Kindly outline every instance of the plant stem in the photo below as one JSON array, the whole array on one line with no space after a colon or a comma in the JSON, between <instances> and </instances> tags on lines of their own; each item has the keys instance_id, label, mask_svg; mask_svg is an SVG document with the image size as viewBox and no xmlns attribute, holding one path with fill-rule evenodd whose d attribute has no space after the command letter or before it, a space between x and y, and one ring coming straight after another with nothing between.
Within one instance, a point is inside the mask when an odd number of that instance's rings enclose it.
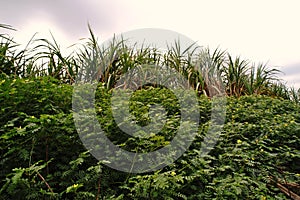
<instances>
[{"instance_id":1,"label":"plant stem","mask_svg":"<svg viewBox=\"0 0 300 200\"><path fill-rule=\"evenodd\" d=\"M53 191L49 184L47 182L42 175L38 172L37 173L37 174L42 180L50 191L52 194L53 192Z\"/></svg>"},{"instance_id":2,"label":"plant stem","mask_svg":"<svg viewBox=\"0 0 300 200\"><path fill-rule=\"evenodd\" d=\"M97 193L96 200L100 200L99 199L101 188L101 175L99 175L98 184L98 188Z\"/></svg>"}]
</instances>

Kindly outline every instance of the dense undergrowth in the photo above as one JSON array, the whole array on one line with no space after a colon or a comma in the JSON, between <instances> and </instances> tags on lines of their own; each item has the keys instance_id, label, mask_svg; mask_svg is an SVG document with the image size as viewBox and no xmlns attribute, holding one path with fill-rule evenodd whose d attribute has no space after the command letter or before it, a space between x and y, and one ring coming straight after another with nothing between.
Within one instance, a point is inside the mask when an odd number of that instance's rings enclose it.
<instances>
[{"instance_id":1,"label":"dense undergrowth","mask_svg":"<svg viewBox=\"0 0 300 200\"><path fill-rule=\"evenodd\" d=\"M0 199L9 199L281 199L298 198L300 189L300 120L299 91L287 87L277 79L277 71L262 64L255 66L239 58L233 59L228 53L217 50L211 53L207 48L197 51L193 49L181 50L178 42L164 54L155 49L145 48L138 51L126 45L125 41L114 41L105 49L101 48L91 30L91 37L78 52L68 56L63 56L57 43L44 39L33 41L34 47L19 51L13 40L7 35L1 33L0 57ZM189 84L196 92L200 117L197 135L189 149L173 164L153 172L138 174L121 172L110 168L105 165L106 160L96 160L84 147L74 125L72 106L72 97L74 84L76 77L96 77L99 82L96 93L95 109L98 120L109 139L116 145L133 152L144 152L153 151L168 145L177 132L180 112L178 101L172 92L166 88L151 86L143 87L136 91L131 98L130 109L136 118L139 125L143 126L149 123L149 104L162 104L167 111L167 122L160 132L144 138L130 137L121 130L113 117L110 100L115 86L121 75L144 64L153 65L167 65L187 79ZM227 98L226 109L226 118L223 129L217 143L207 156L201 156L200 150L211 121L212 96L221 91L223 86ZM0 25L3 29L12 27Z\"/></svg>"},{"instance_id":2,"label":"dense undergrowth","mask_svg":"<svg viewBox=\"0 0 300 200\"><path fill-rule=\"evenodd\" d=\"M65 84L58 84L58 80L48 77L33 79L15 79L9 78L2 78L0 87L1 111L1 145L1 175L1 199L87 199L134 199L284 199L288 197L280 191L275 183L300 183L300 156L299 152L300 136L300 107L291 101L263 96L243 96L239 98L229 97L226 106L227 111L226 120L222 134L215 148L205 157L200 157L201 142L209 125L211 104L211 100L203 95L199 97L199 109L201 113L201 121L197 136L188 151L173 164L155 172L142 174L128 174L111 169L105 166L102 161L98 161L92 157L82 145L74 126L71 109L72 86ZM97 99L96 108L99 120L108 137L117 144L126 146L132 149L137 146L147 150L153 150L163 146L172 139L169 128L165 128L158 135L153 135L146 141L126 137L114 122L110 109L110 101L111 91L100 84L97 90ZM150 88L136 91L133 101L137 114L143 114L146 110L137 106L150 101L154 93L160 98L169 93L167 89ZM170 99L164 103L168 106L170 115L174 115L179 110L175 99ZM175 126L177 122L175 118L170 118L169 127Z\"/></svg>"}]
</instances>

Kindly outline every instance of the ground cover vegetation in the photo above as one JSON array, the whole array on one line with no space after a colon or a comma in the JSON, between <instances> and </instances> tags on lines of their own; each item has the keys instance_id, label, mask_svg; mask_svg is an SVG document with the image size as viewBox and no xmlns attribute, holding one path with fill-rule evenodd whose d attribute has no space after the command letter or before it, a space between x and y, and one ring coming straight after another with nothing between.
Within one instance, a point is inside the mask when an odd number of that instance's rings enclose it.
<instances>
[{"instance_id":1,"label":"ground cover vegetation","mask_svg":"<svg viewBox=\"0 0 300 200\"><path fill-rule=\"evenodd\" d=\"M219 49L211 51L207 48L196 49L192 46L185 50L180 49L179 41L164 52L148 47L136 50L134 47L126 45L126 40L114 40L106 48L100 46L90 27L90 38L72 54L64 56L53 36L51 40L33 38L22 51L8 34L1 34L0 53L0 199L226 199L300 199L300 121L299 90L287 87L277 76L281 72L264 64L255 65L239 57L234 58L228 53ZM98 120L107 136L114 144L133 152L145 152L154 151L167 145L177 133L180 111L178 100L168 88L152 85L142 87L134 92L129 102L130 108L140 126L149 124L148 105L160 103L167 111L167 120L160 132L144 138L130 137L123 133L114 119L111 107L111 97L117 82L123 74L142 65L166 65L182 75L197 94L198 107L200 114L198 131L195 139L187 151L171 165L152 172L138 174L121 172L110 168L105 165L106 160L96 160L83 145L75 128L72 109L72 96L74 84L77 76L85 77L97 74L98 83L95 97L95 109ZM202 156L200 150L211 121L212 97L223 89L226 96L226 118L219 140L209 154ZM12 26L1 24L0 28L13 31ZM123 88L130 89L129 84L124 83ZM102 73L96 73L100 67Z\"/></svg>"}]
</instances>

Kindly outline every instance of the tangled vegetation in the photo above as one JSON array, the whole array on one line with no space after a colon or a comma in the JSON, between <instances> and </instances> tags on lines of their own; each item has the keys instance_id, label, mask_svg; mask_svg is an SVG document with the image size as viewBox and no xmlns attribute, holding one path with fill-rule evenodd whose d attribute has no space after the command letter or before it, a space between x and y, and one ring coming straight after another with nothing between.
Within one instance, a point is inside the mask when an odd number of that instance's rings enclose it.
<instances>
[{"instance_id":1,"label":"tangled vegetation","mask_svg":"<svg viewBox=\"0 0 300 200\"><path fill-rule=\"evenodd\" d=\"M226 52L217 49L211 53L208 48L195 51L192 46L182 52L178 43L163 54L158 50L145 47L136 51L133 47L127 46L125 41L114 41L105 49L100 46L90 28L91 38L78 51L68 56L63 56L57 43L44 39L32 40L25 50L19 51L12 38L5 34L1 34L0 55L0 199L188 199L300 199L300 118L299 91L287 87L277 79L278 70L269 68L263 64L253 66L240 58L233 58ZM168 112L168 122L161 131L146 138L130 137L122 132L114 120L111 109L111 97L117 82L123 74L144 64L166 65L183 75L198 95L198 107L200 114L200 123L196 137L189 149L173 164L157 171L139 174L121 172L110 168L105 165L106 160L97 160L84 148L74 125L72 109L72 96L74 82L78 76L96 75L99 82L96 93L95 109L97 113L97 118L110 140L120 147L134 151L153 151L167 145L176 133L178 125L178 101L167 88L148 86L135 91L131 101L130 108L141 126L149 120L146 115L148 105L161 102ZM199 150L210 124L211 99L223 86L227 97L225 123L218 142L209 154L203 157ZM12 29L9 25L0 25L1 28ZM211 82L218 74L220 81ZM100 67L102 73L97 73Z\"/></svg>"}]
</instances>

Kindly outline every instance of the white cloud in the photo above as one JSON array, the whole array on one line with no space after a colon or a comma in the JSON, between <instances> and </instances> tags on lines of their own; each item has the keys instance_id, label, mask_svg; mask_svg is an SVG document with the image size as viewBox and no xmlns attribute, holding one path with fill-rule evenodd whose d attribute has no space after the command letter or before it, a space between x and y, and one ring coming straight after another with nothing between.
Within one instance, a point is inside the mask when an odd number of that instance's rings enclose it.
<instances>
[{"instance_id":1,"label":"white cloud","mask_svg":"<svg viewBox=\"0 0 300 200\"><path fill-rule=\"evenodd\" d=\"M234 55L239 55L254 62L267 62L272 66L289 66L294 63L300 63L300 37L300 26L298 26L300 18L300 1L296 0L283 1L275 0L254 0L250 1L230 0L212 0L208 1L198 0L175 1L171 0L154 0L150 1L140 0L113 0L89 0L85 1L57 0L52 1L40 0L29 0L25 1L11 0L2 2L0 17L4 23L8 23L21 30L15 35L26 42L34 32L47 32L51 30L60 42L71 44L77 42L79 38L88 36L87 25L88 20L94 29L95 34L99 36L101 40L107 39L115 34L139 28L161 28L173 30L185 35L198 42L199 45L208 46L215 48L219 46L222 50L227 50Z\"/></svg>"},{"instance_id":2,"label":"white cloud","mask_svg":"<svg viewBox=\"0 0 300 200\"><path fill-rule=\"evenodd\" d=\"M298 48L300 45L300 27L296 25L299 23L300 15L298 9L300 6L300 1L271 1L267 0L261 1L256 0L248 1L240 1L236 0L220 1L215 0L207 1L171 1L167 0L163 1L155 0L146 2L134 0L129 0L128 3L134 8L137 19L138 28L146 26L168 28L182 33L198 41L200 45L208 45L214 47L220 46L223 49L227 49L231 52L237 55L241 55L257 62L268 62L273 65L283 65L295 62L300 60L300 52Z\"/></svg>"}]
</instances>

